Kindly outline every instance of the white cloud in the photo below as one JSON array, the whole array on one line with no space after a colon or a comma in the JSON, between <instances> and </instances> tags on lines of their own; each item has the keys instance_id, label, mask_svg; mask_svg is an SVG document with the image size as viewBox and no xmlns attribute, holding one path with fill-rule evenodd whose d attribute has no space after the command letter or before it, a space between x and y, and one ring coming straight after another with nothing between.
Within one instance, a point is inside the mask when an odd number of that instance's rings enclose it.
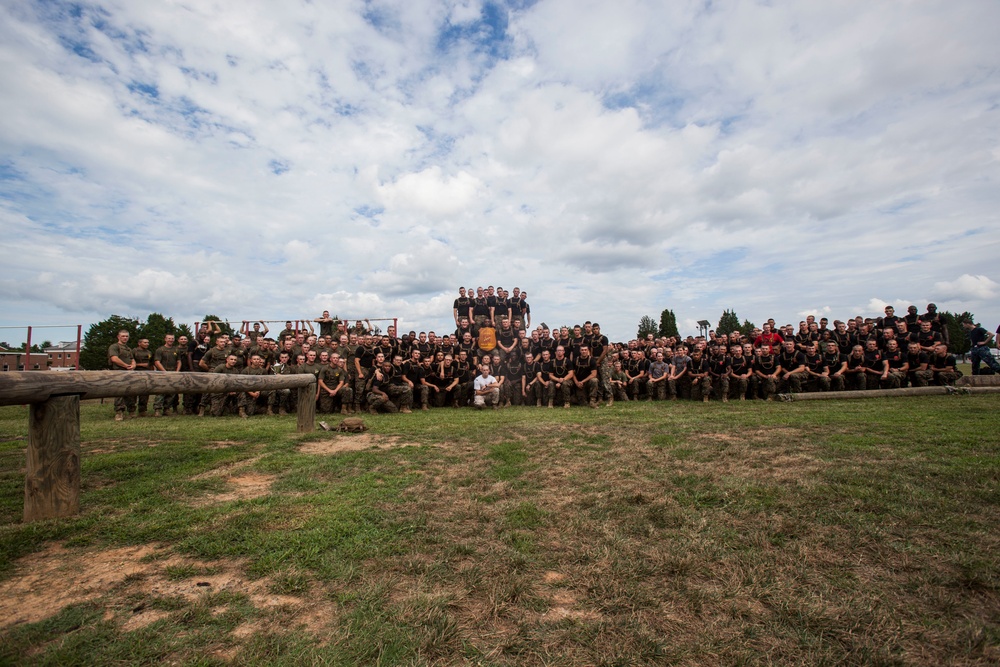
<instances>
[{"instance_id":1,"label":"white cloud","mask_svg":"<svg viewBox=\"0 0 1000 667\"><path fill-rule=\"evenodd\" d=\"M934 290L940 300L951 300L963 302L975 300L982 300L995 299L1000 292L1000 284L984 275L976 275L964 274L952 281L944 281L935 283Z\"/></svg>"}]
</instances>

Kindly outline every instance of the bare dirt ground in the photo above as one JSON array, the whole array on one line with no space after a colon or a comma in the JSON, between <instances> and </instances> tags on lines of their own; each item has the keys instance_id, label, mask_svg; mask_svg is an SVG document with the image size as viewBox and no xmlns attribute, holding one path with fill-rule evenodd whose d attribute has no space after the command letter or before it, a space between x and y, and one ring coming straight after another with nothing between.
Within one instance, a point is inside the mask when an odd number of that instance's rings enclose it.
<instances>
[{"instance_id":1,"label":"bare dirt ground","mask_svg":"<svg viewBox=\"0 0 1000 667\"><path fill-rule=\"evenodd\" d=\"M383 436L367 433L336 436L329 439L304 443L298 450L303 453L317 455L333 455L341 453L377 449L382 450L413 446L421 446L422 443L406 442L394 437Z\"/></svg>"},{"instance_id":2,"label":"bare dirt ground","mask_svg":"<svg viewBox=\"0 0 1000 667\"><path fill-rule=\"evenodd\" d=\"M54 543L44 550L20 560L12 577L0 583L0 631L21 623L33 623L51 617L67 606L96 600L112 593L117 601L138 597L181 598L195 603L212 594L227 591L245 594L257 609L282 608L292 611L297 623L312 631L318 630L335 616L334 606L314 597L308 600L269 592L273 582L270 578L250 579L243 574L242 564L236 561L203 562L177 555L156 544L102 550L66 548L60 543ZM168 612L140 605L129 608L108 606L106 617L123 617L123 629L127 631L138 629L167 616ZM172 572L198 572L191 576L175 576Z\"/></svg>"}]
</instances>

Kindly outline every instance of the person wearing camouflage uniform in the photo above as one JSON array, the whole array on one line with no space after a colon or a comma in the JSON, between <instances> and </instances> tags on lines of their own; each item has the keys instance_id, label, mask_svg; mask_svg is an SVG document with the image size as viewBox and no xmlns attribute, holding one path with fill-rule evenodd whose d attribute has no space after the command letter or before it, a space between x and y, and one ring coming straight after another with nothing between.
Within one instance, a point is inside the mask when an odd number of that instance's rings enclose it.
<instances>
[{"instance_id":1,"label":"person wearing camouflage uniform","mask_svg":"<svg viewBox=\"0 0 1000 667\"><path fill-rule=\"evenodd\" d=\"M164 338L164 344L155 351L153 358L155 370L162 372L179 372L181 368L180 349L174 345L175 339L174 334L166 334ZM163 417L172 405L176 415L177 411L175 403L176 395L170 395L158 394L154 400L154 417Z\"/></svg>"},{"instance_id":2,"label":"person wearing camouflage uniform","mask_svg":"<svg viewBox=\"0 0 1000 667\"><path fill-rule=\"evenodd\" d=\"M135 369L135 362L131 349L128 344L130 334L125 330L120 330L117 335L117 342L109 346L107 354L109 367L113 370L124 371L131 371ZM125 397L119 396L114 399L115 421L124 421L127 412L130 417L134 415L136 408L136 397Z\"/></svg>"},{"instance_id":3,"label":"person wearing camouflage uniform","mask_svg":"<svg viewBox=\"0 0 1000 667\"><path fill-rule=\"evenodd\" d=\"M132 352L135 363L135 371L148 372L154 370L153 353L149 348L149 339L143 338L138 341L138 346ZM139 417L146 417L148 410L149 395L139 395L136 399Z\"/></svg>"}]
</instances>

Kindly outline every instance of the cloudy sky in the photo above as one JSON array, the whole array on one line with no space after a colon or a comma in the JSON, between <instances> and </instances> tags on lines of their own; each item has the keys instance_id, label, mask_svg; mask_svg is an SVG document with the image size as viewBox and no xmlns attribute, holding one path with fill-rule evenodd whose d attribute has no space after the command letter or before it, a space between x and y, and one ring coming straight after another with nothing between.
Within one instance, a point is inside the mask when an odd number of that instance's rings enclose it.
<instances>
[{"instance_id":1,"label":"cloudy sky","mask_svg":"<svg viewBox=\"0 0 1000 667\"><path fill-rule=\"evenodd\" d=\"M956 2L770 2L599 0L362 0L174 2L166 0L66 3L0 0L0 209L4 254L0 269L0 325L90 323L111 315L162 313L188 323L209 312L232 320L315 317L325 308L346 317L400 317L402 328L447 330L458 285L494 284L528 290L535 323L566 324L597 319L613 339L633 337L640 317L673 308L683 333L733 307L741 318L798 322L808 312L835 317L879 314L885 303L973 311L991 331L1000 321L1000 39L1000 4L991 0Z\"/></svg>"}]
</instances>

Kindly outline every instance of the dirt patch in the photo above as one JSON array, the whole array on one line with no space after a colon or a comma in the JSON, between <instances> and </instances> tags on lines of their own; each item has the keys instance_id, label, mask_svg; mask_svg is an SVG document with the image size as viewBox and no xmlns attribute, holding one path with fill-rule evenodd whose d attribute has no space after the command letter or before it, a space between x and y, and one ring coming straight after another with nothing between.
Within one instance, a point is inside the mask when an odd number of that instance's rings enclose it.
<instances>
[{"instance_id":1,"label":"dirt patch","mask_svg":"<svg viewBox=\"0 0 1000 667\"><path fill-rule=\"evenodd\" d=\"M421 443L405 442L393 437L381 436L368 433L336 436L329 439L304 443L298 450L303 453L317 455L332 455L347 452L362 451L372 449L386 450L404 447L421 446Z\"/></svg>"},{"instance_id":2,"label":"dirt patch","mask_svg":"<svg viewBox=\"0 0 1000 667\"><path fill-rule=\"evenodd\" d=\"M225 476L230 476L235 472L243 470L252 466L260 460L263 456L257 456L240 461L225 464L194 476L191 479L197 480L208 479Z\"/></svg>"},{"instance_id":3,"label":"dirt patch","mask_svg":"<svg viewBox=\"0 0 1000 667\"><path fill-rule=\"evenodd\" d=\"M156 551L156 546L148 545L92 552L83 557L81 552L67 550L58 543L41 552L20 560L16 575L0 583L0 629L21 623L34 623L54 615L67 606L98 598L128 578L141 575L149 571L150 565L140 560Z\"/></svg>"},{"instance_id":4,"label":"dirt patch","mask_svg":"<svg viewBox=\"0 0 1000 667\"><path fill-rule=\"evenodd\" d=\"M191 503L194 506L198 506L257 498L269 495L272 483L278 478L274 475L252 472L247 472L242 474L228 477L226 481L231 488L227 491L198 498Z\"/></svg>"},{"instance_id":5,"label":"dirt patch","mask_svg":"<svg viewBox=\"0 0 1000 667\"><path fill-rule=\"evenodd\" d=\"M145 602L125 608L117 600L139 597L154 598L180 598L195 604L209 595L225 591L245 594L256 609L288 612L292 626L301 626L316 633L339 615L335 606L321 596L311 595L306 599L269 592L273 582L269 577L250 581L243 573L241 561L225 560L209 563L169 553L155 544L106 550L88 550L66 549L56 543L43 551L21 559L13 576L0 584L0 630L22 623L35 623L55 615L68 606L104 598L107 604L106 618L120 618L124 632L137 630L170 616L171 612L153 608ZM234 636L253 631L253 624L236 628ZM171 575L182 570L197 572L191 576L179 577Z\"/></svg>"}]
</instances>

